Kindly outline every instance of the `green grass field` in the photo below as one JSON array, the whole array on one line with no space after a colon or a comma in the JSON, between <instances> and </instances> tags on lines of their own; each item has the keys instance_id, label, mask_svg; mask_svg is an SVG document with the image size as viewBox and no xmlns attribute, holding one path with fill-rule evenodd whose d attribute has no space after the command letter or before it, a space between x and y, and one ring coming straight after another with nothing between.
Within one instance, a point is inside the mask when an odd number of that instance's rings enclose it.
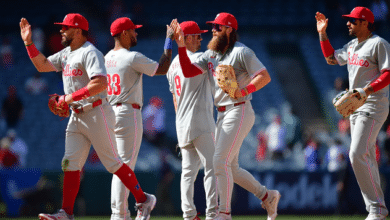
<instances>
[{"instance_id":1,"label":"green grass field","mask_svg":"<svg viewBox=\"0 0 390 220\"><path fill-rule=\"evenodd\" d=\"M365 216L334 216L304 215L299 216L285 215L281 215L276 218L276 220L363 220L367 217ZM263 216L233 216L233 220L266 220L266 216L265 215ZM110 216L94 216L78 217L76 216L75 220L109 220ZM167 217L165 216L152 216L151 219L162 220L179 220L183 219L182 217L178 216ZM34 218L28 217L30 218L14 218L11 220L22 220L37 219L39 218ZM204 220L204 216L200 216L200 218Z\"/></svg>"}]
</instances>

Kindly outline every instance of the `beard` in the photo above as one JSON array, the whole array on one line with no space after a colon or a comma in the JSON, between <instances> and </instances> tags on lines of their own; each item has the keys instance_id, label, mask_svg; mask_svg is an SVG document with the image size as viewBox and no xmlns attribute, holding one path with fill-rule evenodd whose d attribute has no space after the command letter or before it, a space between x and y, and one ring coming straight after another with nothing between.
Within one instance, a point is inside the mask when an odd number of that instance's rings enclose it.
<instances>
[{"instance_id":1,"label":"beard","mask_svg":"<svg viewBox=\"0 0 390 220\"><path fill-rule=\"evenodd\" d=\"M133 47L137 45L137 39L135 37L131 37L131 43L130 47Z\"/></svg>"},{"instance_id":2,"label":"beard","mask_svg":"<svg viewBox=\"0 0 390 220\"><path fill-rule=\"evenodd\" d=\"M64 36L65 39L62 40L61 43L64 47L67 47L72 43L73 39L74 38Z\"/></svg>"},{"instance_id":3,"label":"beard","mask_svg":"<svg viewBox=\"0 0 390 220\"><path fill-rule=\"evenodd\" d=\"M211 39L207 47L208 49L221 53L223 52L228 44L228 38L226 34L225 35L218 37L220 36L216 36Z\"/></svg>"}]
</instances>

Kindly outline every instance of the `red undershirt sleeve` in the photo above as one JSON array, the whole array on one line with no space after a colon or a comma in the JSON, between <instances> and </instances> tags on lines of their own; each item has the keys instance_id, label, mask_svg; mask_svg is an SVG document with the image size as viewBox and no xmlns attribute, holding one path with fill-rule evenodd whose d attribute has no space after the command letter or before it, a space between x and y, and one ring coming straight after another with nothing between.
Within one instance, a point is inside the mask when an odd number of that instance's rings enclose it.
<instances>
[{"instance_id":1,"label":"red undershirt sleeve","mask_svg":"<svg viewBox=\"0 0 390 220\"><path fill-rule=\"evenodd\" d=\"M181 47L178 49L179 57L179 61L182 69L183 75L187 78L193 77L199 75L203 73L203 71L193 64L191 62L188 56L186 51L186 47Z\"/></svg>"},{"instance_id":2,"label":"red undershirt sleeve","mask_svg":"<svg viewBox=\"0 0 390 220\"><path fill-rule=\"evenodd\" d=\"M380 77L373 82L372 81L371 85L373 88L374 92L376 92L382 89L388 85L390 84L390 70L385 70Z\"/></svg>"}]
</instances>

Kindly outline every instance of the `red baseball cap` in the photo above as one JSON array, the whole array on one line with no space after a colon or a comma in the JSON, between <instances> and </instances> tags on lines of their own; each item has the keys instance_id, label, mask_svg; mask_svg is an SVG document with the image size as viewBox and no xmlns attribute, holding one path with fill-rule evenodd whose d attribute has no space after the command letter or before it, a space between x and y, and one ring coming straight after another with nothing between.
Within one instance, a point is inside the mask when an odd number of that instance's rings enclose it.
<instances>
[{"instance_id":1,"label":"red baseball cap","mask_svg":"<svg viewBox=\"0 0 390 220\"><path fill-rule=\"evenodd\" d=\"M114 36L123 32L124 30L135 29L142 27L142 25L134 25L134 23L129 18L125 17L122 17L117 19L111 24L110 31L112 36Z\"/></svg>"},{"instance_id":2,"label":"red baseball cap","mask_svg":"<svg viewBox=\"0 0 390 220\"><path fill-rule=\"evenodd\" d=\"M200 30L200 29L197 23L193 21L185 21L181 23L180 22L180 26L183 31L184 35L188 35L201 34L209 31L207 30Z\"/></svg>"},{"instance_id":3,"label":"red baseball cap","mask_svg":"<svg viewBox=\"0 0 390 220\"><path fill-rule=\"evenodd\" d=\"M62 23L53 23L55 24L67 26L75 28L79 28L83 30L88 31L89 29L89 25L87 19L81 15L76 13L71 13L66 15Z\"/></svg>"},{"instance_id":4,"label":"red baseball cap","mask_svg":"<svg viewBox=\"0 0 390 220\"><path fill-rule=\"evenodd\" d=\"M228 13L223 12L218 14L217 15L214 21L209 21L205 23L211 23L211 24L215 23L216 24L223 25L231 27L236 30L238 29L238 24L236 19L233 15Z\"/></svg>"},{"instance_id":5,"label":"red baseball cap","mask_svg":"<svg viewBox=\"0 0 390 220\"><path fill-rule=\"evenodd\" d=\"M350 14L346 15L342 15L343 18L353 18L366 20L370 23L374 23L374 16L371 10L365 7L355 7L351 12Z\"/></svg>"}]
</instances>

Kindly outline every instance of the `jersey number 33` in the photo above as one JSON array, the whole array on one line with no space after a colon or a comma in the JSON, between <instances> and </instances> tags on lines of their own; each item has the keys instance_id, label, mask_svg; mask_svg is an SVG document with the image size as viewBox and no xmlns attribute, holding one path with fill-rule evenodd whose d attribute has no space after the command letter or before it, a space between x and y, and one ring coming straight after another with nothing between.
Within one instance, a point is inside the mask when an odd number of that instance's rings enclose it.
<instances>
[{"instance_id":1,"label":"jersey number 33","mask_svg":"<svg viewBox=\"0 0 390 220\"><path fill-rule=\"evenodd\" d=\"M120 95L121 93L121 88L120 84L121 80L119 75L115 73L116 74L109 75L111 74L107 74L108 85L107 90L107 94L110 95Z\"/></svg>"}]
</instances>

